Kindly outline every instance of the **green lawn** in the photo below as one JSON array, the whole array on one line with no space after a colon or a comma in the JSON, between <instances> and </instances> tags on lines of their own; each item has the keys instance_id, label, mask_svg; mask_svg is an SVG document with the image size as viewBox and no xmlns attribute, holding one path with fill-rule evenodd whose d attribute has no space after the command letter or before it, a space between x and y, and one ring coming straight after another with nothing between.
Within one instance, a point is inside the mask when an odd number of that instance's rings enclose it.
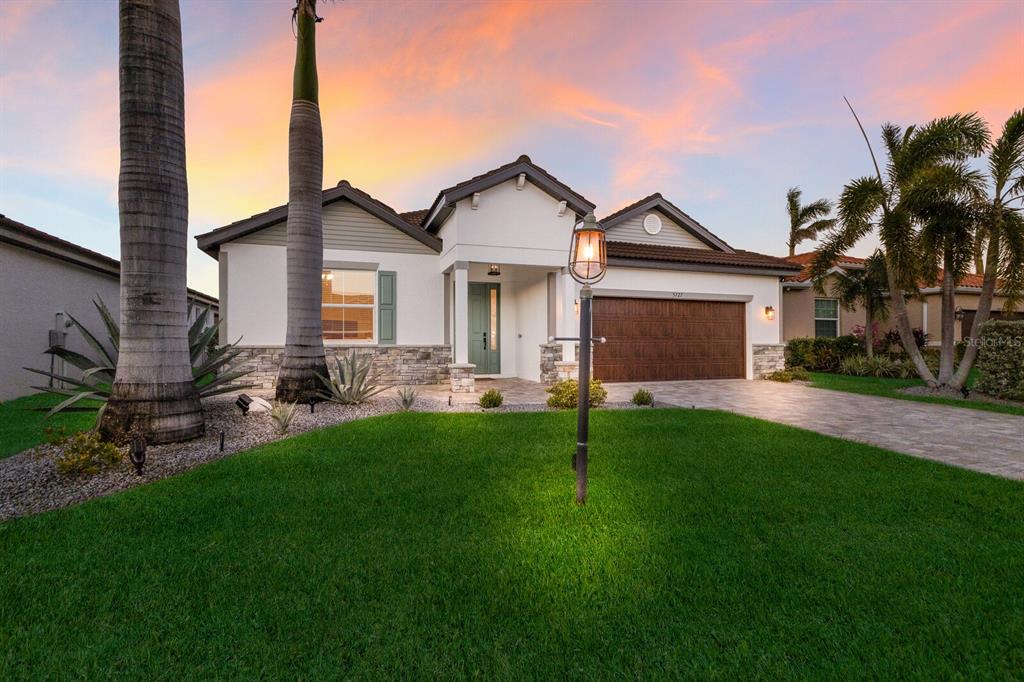
<instances>
[{"instance_id":1,"label":"green lawn","mask_svg":"<svg viewBox=\"0 0 1024 682\"><path fill-rule=\"evenodd\" d=\"M369 677L608 678L668 676L886 678L1015 677L1024 664L1024 485L723 412L658 410L596 412L592 418L591 502L580 509L573 502L574 413L398 414L342 425L265 446L174 478L65 510L0 524L0 678L129 676L160 679Z\"/></svg>"},{"instance_id":2,"label":"green lawn","mask_svg":"<svg viewBox=\"0 0 1024 682\"><path fill-rule=\"evenodd\" d=\"M923 386L924 382L919 379L897 379L853 376L827 373L811 372L811 385L820 388L893 398L897 399L936 403L971 409L975 409L1024 416L1024 407L991 403L975 400L962 400L910 395L900 392L899 389L914 386Z\"/></svg>"},{"instance_id":3,"label":"green lawn","mask_svg":"<svg viewBox=\"0 0 1024 682\"><path fill-rule=\"evenodd\" d=\"M95 424L96 414L95 408L90 411L61 413L48 420L44 420L47 410L66 398L64 396L40 393L8 401L0 404L0 458L6 457L46 441L45 428L50 427L57 429L64 427L68 434L91 428ZM99 404L96 400L78 404L98 408Z\"/></svg>"}]
</instances>

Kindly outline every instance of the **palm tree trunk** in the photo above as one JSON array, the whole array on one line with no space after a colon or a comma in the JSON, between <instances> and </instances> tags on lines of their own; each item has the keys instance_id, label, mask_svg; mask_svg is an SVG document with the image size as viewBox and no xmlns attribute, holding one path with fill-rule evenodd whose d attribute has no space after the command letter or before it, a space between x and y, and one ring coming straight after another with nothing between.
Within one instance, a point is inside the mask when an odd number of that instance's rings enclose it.
<instances>
[{"instance_id":1,"label":"palm tree trunk","mask_svg":"<svg viewBox=\"0 0 1024 682\"><path fill-rule=\"evenodd\" d=\"M992 302L997 282L997 274L999 262L1000 236L998 229L992 231L988 243L987 262L985 268L985 273L976 312L970 332L971 342L967 344L963 357L949 383L950 387L959 390L964 386L978 354L979 344L975 341L979 338L981 331L981 326L988 321L991 311Z\"/></svg>"},{"instance_id":2,"label":"palm tree trunk","mask_svg":"<svg viewBox=\"0 0 1024 682\"><path fill-rule=\"evenodd\" d=\"M944 260L944 269L941 287L941 315L940 364L938 378L939 384L944 386L948 384L953 375L955 342L954 338L955 318L955 282L952 270L952 253L947 249Z\"/></svg>"},{"instance_id":3,"label":"palm tree trunk","mask_svg":"<svg viewBox=\"0 0 1024 682\"><path fill-rule=\"evenodd\" d=\"M795 255L795 247L796 249L795 243L791 240L790 240L788 245L789 249L789 256L791 257Z\"/></svg>"},{"instance_id":4,"label":"palm tree trunk","mask_svg":"<svg viewBox=\"0 0 1024 682\"><path fill-rule=\"evenodd\" d=\"M323 254L322 213L323 149L322 127L319 108L315 52L315 0L299 0L296 9L297 47L293 86L293 99L289 129L289 201L287 225L287 284L288 288L286 344L276 387L277 400L293 402L314 399L321 385L317 375L327 376L321 316Z\"/></svg>"},{"instance_id":5,"label":"palm tree trunk","mask_svg":"<svg viewBox=\"0 0 1024 682\"><path fill-rule=\"evenodd\" d=\"M923 356L915 341L907 310L902 288L897 285L892 265L887 263L888 278L894 324L899 333L902 345L921 379L925 381L928 386L933 388L937 386L936 379L925 363Z\"/></svg>"},{"instance_id":6,"label":"palm tree trunk","mask_svg":"<svg viewBox=\"0 0 1024 682\"><path fill-rule=\"evenodd\" d=\"M866 355L869 359L874 357L873 345L874 341L873 324L873 308L870 302L865 302L865 312L866 316L865 333Z\"/></svg>"},{"instance_id":7,"label":"palm tree trunk","mask_svg":"<svg viewBox=\"0 0 1024 682\"><path fill-rule=\"evenodd\" d=\"M188 341L186 270L188 210L184 125L184 91L179 0L120 0L120 173L118 190L121 248L119 356L112 391L101 422L101 430L107 437L141 429L149 443L173 442L200 436L205 431L202 407L193 383Z\"/></svg>"}]
</instances>

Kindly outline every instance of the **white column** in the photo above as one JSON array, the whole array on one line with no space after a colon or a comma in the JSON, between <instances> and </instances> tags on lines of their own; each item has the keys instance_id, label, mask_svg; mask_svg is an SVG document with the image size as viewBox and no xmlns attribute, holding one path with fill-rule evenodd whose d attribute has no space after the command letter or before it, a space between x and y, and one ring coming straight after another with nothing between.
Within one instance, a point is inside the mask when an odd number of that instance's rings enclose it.
<instances>
[{"instance_id":1,"label":"white column","mask_svg":"<svg viewBox=\"0 0 1024 682\"><path fill-rule=\"evenodd\" d=\"M455 347L455 364L468 364L469 331L468 312L468 262L462 261L456 261L454 268L455 293L454 308L455 335L452 340Z\"/></svg>"},{"instance_id":2,"label":"white column","mask_svg":"<svg viewBox=\"0 0 1024 682\"><path fill-rule=\"evenodd\" d=\"M557 337L578 337L578 322L576 316L576 283L566 269L560 273L556 285L559 308L556 319ZM563 342L563 361L575 360L575 350L576 342Z\"/></svg>"}]
</instances>

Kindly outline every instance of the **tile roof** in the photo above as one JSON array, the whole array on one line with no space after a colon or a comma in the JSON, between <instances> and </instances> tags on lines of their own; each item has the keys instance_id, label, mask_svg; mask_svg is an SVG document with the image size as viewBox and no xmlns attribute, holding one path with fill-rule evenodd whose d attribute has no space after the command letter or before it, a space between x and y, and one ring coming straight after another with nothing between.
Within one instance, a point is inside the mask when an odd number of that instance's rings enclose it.
<instances>
[{"instance_id":1,"label":"tile roof","mask_svg":"<svg viewBox=\"0 0 1024 682\"><path fill-rule=\"evenodd\" d=\"M404 212L397 214L405 221L417 227L421 227L423 221L431 209L421 209L419 210Z\"/></svg>"},{"instance_id":2,"label":"tile roof","mask_svg":"<svg viewBox=\"0 0 1024 682\"><path fill-rule=\"evenodd\" d=\"M780 258L743 250L736 250L732 253L706 249L608 241L607 246L607 254L609 258L684 263L703 265L748 268L782 271L795 271L799 266Z\"/></svg>"},{"instance_id":3,"label":"tile roof","mask_svg":"<svg viewBox=\"0 0 1024 682\"><path fill-rule=\"evenodd\" d=\"M789 282L806 282L810 280L811 263L816 255L815 251L784 257L783 260L803 266L803 268L798 274L785 278ZM840 268L844 265L863 265L866 259L845 255L841 255L837 264Z\"/></svg>"}]
</instances>

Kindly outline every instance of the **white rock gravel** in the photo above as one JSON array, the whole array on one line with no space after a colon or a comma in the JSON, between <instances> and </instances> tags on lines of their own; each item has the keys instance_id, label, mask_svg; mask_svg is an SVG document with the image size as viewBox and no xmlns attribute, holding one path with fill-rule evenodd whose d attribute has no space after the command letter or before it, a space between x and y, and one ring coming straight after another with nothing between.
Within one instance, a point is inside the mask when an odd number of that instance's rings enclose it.
<instances>
[{"instance_id":1,"label":"white rock gravel","mask_svg":"<svg viewBox=\"0 0 1024 682\"><path fill-rule=\"evenodd\" d=\"M397 401L389 397L379 397L359 406L344 406L332 403L318 403L312 415L307 406L299 405L292 420L288 433L282 436L277 431L275 422L266 413L243 416L234 403L235 395L213 397L203 402L206 413L206 433L203 437L181 443L148 447L142 476L138 475L126 456L120 467L89 476L64 476L57 471L54 460L60 451L59 446L45 444L0 460L0 521L68 506L178 474L204 464L268 443L301 433L345 422L400 411ZM475 404L448 405L446 401L420 396L411 410L417 412L522 412L551 410L544 404L512 404L486 410ZM635 408L629 403L606 404L605 408ZM221 431L225 433L225 451L218 450Z\"/></svg>"}]
</instances>

